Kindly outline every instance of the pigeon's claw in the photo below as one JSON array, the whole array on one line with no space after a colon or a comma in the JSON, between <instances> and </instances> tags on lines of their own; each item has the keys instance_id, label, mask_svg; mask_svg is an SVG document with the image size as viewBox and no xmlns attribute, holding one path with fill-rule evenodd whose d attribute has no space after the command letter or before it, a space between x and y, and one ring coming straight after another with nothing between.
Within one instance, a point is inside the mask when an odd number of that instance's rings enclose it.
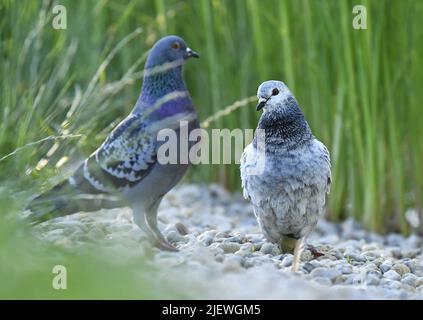
<instances>
[{"instance_id":1,"label":"pigeon's claw","mask_svg":"<svg viewBox=\"0 0 423 320\"><path fill-rule=\"evenodd\" d=\"M167 241L163 239L159 240L160 239L156 239L154 242L154 244L157 248L168 251L174 252L178 252L179 250L174 246Z\"/></svg>"},{"instance_id":2,"label":"pigeon's claw","mask_svg":"<svg viewBox=\"0 0 423 320\"><path fill-rule=\"evenodd\" d=\"M301 253L302 253L304 246L304 237L299 239L295 242L294 254L292 268L292 272L296 272L299 270Z\"/></svg>"},{"instance_id":3,"label":"pigeon's claw","mask_svg":"<svg viewBox=\"0 0 423 320\"><path fill-rule=\"evenodd\" d=\"M169 242L168 242L159 229L157 225L157 210L158 204L157 202L155 209L154 207L153 211L145 215L145 219L146 225L153 239L153 242L156 247L164 250L171 251L178 251L178 249Z\"/></svg>"}]
</instances>

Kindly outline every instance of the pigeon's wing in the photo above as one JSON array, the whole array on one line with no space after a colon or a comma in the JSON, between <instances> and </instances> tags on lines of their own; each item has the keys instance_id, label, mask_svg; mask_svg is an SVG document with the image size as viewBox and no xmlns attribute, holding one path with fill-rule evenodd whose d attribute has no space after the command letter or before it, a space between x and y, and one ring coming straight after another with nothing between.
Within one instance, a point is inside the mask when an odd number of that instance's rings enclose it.
<instances>
[{"instance_id":1,"label":"pigeon's wing","mask_svg":"<svg viewBox=\"0 0 423 320\"><path fill-rule=\"evenodd\" d=\"M316 142L319 152L319 156L322 160L321 164L324 164L321 173L325 175L326 179L326 193L330 194L331 182L331 169L330 154L326 146L321 142L317 140L314 141Z\"/></svg>"},{"instance_id":2,"label":"pigeon's wing","mask_svg":"<svg viewBox=\"0 0 423 320\"><path fill-rule=\"evenodd\" d=\"M327 170L326 174L327 178L326 191L326 193L330 194L331 182L332 182L331 177L331 169L330 154L328 150L324 144L322 144L324 148L324 154L323 156L327 165Z\"/></svg>"},{"instance_id":3,"label":"pigeon's wing","mask_svg":"<svg viewBox=\"0 0 423 320\"><path fill-rule=\"evenodd\" d=\"M130 115L115 128L103 144L89 157L80 165L73 175L47 192L33 199L27 208L32 212L28 218L32 221L43 221L53 217L66 215L80 211L93 211L103 208L111 208L124 206L124 202L115 192L121 189L135 185L143 179L152 169L156 161L156 139L139 115Z\"/></svg>"},{"instance_id":4,"label":"pigeon's wing","mask_svg":"<svg viewBox=\"0 0 423 320\"><path fill-rule=\"evenodd\" d=\"M76 183L80 184L85 181L85 186L100 192L111 192L133 186L140 182L153 168L157 159L157 142L156 137L149 129L141 115L131 114L116 127L102 145L85 161L76 174L79 179Z\"/></svg>"}]
</instances>

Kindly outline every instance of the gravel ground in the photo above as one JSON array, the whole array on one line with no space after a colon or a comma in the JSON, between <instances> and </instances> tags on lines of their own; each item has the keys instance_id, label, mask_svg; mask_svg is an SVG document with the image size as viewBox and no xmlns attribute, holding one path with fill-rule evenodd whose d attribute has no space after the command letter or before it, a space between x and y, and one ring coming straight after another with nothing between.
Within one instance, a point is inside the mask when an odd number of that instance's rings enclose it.
<instances>
[{"instance_id":1,"label":"gravel ground","mask_svg":"<svg viewBox=\"0 0 423 320\"><path fill-rule=\"evenodd\" d=\"M207 299L423 299L423 239L415 235L405 237L395 234L384 236L368 232L350 219L341 224L330 223L322 219L308 240L322 255L316 258L308 249L303 253L300 272L291 273L292 255L280 253L277 246L265 241L258 228L251 206L238 195L231 195L218 186L183 185L176 188L166 196L159 210L159 223L167 239L181 250L177 253L165 252L150 249L138 228L133 224L130 208L107 210L94 213L82 213L49 221L38 226L36 231L41 238L72 250L88 244L116 246L121 250L145 254L150 264L161 270L159 281L172 281L188 297Z\"/></svg>"}]
</instances>

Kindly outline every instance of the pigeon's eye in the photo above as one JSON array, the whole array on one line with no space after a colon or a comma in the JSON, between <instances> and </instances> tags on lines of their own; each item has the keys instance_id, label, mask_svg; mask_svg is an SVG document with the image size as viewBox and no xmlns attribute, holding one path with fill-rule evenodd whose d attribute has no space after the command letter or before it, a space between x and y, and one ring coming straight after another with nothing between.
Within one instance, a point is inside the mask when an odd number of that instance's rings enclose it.
<instances>
[{"instance_id":1,"label":"pigeon's eye","mask_svg":"<svg viewBox=\"0 0 423 320\"><path fill-rule=\"evenodd\" d=\"M171 48L176 50L180 49L180 44L178 42L174 42L171 44Z\"/></svg>"},{"instance_id":2,"label":"pigeon's eye","mask_svg":"<svg viewBox=\"0 0 423 320\"><path fill-rule=\"evenodd\" d=\"M274 96L279 94L279 90L276 88L275 87L272 91L272 95Z\"/></svg>"}]
</instances>

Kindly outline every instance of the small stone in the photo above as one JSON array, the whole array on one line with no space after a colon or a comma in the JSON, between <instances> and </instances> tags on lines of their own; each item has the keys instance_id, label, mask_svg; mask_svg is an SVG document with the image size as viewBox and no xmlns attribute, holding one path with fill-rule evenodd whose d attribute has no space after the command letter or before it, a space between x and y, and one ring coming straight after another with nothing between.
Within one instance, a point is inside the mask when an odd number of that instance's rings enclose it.
<instances>
[{"instance_id":1,"label":"small stone","mask_svg":"<svg viewBox=\"0 0 423 320\"><path fill-rule=\"evenodd\" d=\"M262 254L266 254L277 255L279 252L279 250L276 245L268 242L265 242L261 247L260 252L264 253Z\"/></svg>"},{"instance_id":2,"label":"small stone","mask_svg":"<svg viewBox=\"0 0 423 320\"><path fill-rule=\"evenodd\" d=\"M409 273L402 278L401 283L411 286L415 288L419 283L419 277L416 276L416 275Z\"/></svg>"},{"instance_id":3,"label":"small stone","mask_svg":"<svg viewBox=\"0 0 423 320\"><path fill-rule=\"evenodd\" d=\"M365 261L373 261L378 257L371 255L362 254L363 258L364 256Z\"/></svg>"},{"instance_id":4,"label":"small stone","mask_svg":"<svg viewBox=\"0 0 423 320\"><path fill-rule=\"evenodd\" d=\"M380 281L379 277L372 275L368 275L365 280L365 283L368 285L376 286L379 285Z\"/></svg>"},{"instance_id":5,"label":"small stone","mask_svg":"<svg viewBox=\"0 0 423 320\"><path fill-rule=\"evenodd\" d=\"M416 263L416 259L411 260L411 259L409 260L404 260L403 263L409 268L411 273L415 274L418 276L420 276L416 274L419 268L417 264Z\"/></svg>"},{"instance_id":6,"label":"small stone","mask_svg":"<svg viewBox=\"0 0 423 320\"><path fill-rule=\"evenodd\" d=\"M382 280L381 281L381 285L385 287L387 287L391 289L400 289L401 287L402 286L400 282L389 279L384 279ZM390 273L388 272L393 272L395 271L391 270L387 272Z\"/></svg>"},{"instance_id":7,"label":"small stone","mask_svg":"<svg viewBox=\"0 0 423 320\"><path fill-rule=\"evenodd\" d=\"M400 247L391 247L390 250L391 253L394 258L398 259L402 258L402 251Z\"/></svg>"},{"instance_id":8,"label":"small stone","mask_svg":"<svg viewBox=\"0 0 423 320\"><path fill-rule=\"evenodd\" d=\"M378 267L373 263L369 263L364 266L365 269L370 271L371 270L378 270Z\"/></svg>"},{"instance_id":9,"label":"small stone","mask_svg":"<svg viewBox=\"0 0 423 320\"><path fill-rule=\"evenodd\" d=\"M342 265L337 266L337 268L336 268L340 273L345 274L351 274L353 271L353 269L351 265L344 264Z\"/></svg>"},{"instance_id":10,"label":"small stone","mask_svg":"<svg viewBox=\"0 0 423 320\"><path fill-rule=\"evenodd\" d=\"M406 240L406 247L413 248L419 248L423 243L423 238L415 234L411 234Z\"/></svg>"},{"instance_id":11,"label":"small stone","mask_svg":"<svg viewBox=\"0 0 423 320\"><path fill-rule=\"evenodd\" d=\"M357 240L362 241L360 240L366 241L370 241L367 232L364 230L357 230L353 235L352 233L351 238Z\"/></svg>"},{"instance_id":12,"label":"small stone","mask_svg":"<svg viewBox=\"0 0 423 320\"><path fill-rule=\"evenodd\" d=\"M177 222L175 225L176 230L178 231L180 235L187 235L189 232L188 228L182 223L181 222Z\"/></svg>"},{"instance_id":13,"label":"small stone","mask_svg":"<svg viewBox=\"0 0 423 320\"><path fill-rule=\"evenodd\" d=\"M166 237L169 242L174 243L181 241L182 238L180 234L174 230L172 230L167 233Z\"/></svg>"},{"instance_id":14,"label":"small stone","mask_svg":"<svg viewBox=\"0 0 423 320\"><path fill-rule=\"evenodd\" d=\"M346 275L346 278L344 282L345 285L356 285L361 283L362 281L361 276L356 274L349 274L351 275Z\"/></svg>"},{"instance_id":15,"label":"small stone","mask_svg":"<svg viewBox=\"0 0 423 320\"><path fill-rule=\"evenodd\" d=\"M376 259L372 261L379 269L380 267L380 266L385 260L383 259L385 258L380 257L376 258Z\"/></svg>"},{"instance_id":16,"label":"small stone","mask_svg":"<svg viewBox=\"0 0 423 320\"><path fill-rule=\"evenodd\" d=\"M340 237L336 234L328 234L328 235L321 237L319 237L319 242L323 244L333 244L339 242Z\"/></svg>"},{"instance_id":17,"label":"small stone","mask_svg":"<svg viewBox=\"0 0 423 320\"><path fill-rule=\"evenodd\" d=\"M233 255L226 257L223 263L223 265L224 271L229 272L236 271L240 270L243 262L243 260L241 257Z\"/></svg>"},{"instance_id":18,"label":"small stone","mask_svg":"<svg viewBox=\"0 0 423 320\"><path fill-rule=\"evenodd\" d=\"M404 249L402 252L402 256L405 258L411 258L411 259L416 257L419 254L420 250L418 249Z\"/></svg>"},{"instance_id":19,"label":"small stone","mask_svg":"<svg viewBox=\"0 0 423 320\"><path fill-rule=\"evenodd\" d=\"M357 230L361 229L361 227L354 219L350 217L341 225L343 235L345 238L349 238L353 236L356 232Z\"/></svg>"},{"instance_id":20,"label":"small stone","mask_svg":"<svg viewBox=\"0 0 423 320\"><path fill-rule=\"evenodd\" d=\"M322 255L316 258L315 259L319 261L325 260L328 261L337 261L337 258L334 256L330 254L325 254L323 255Z\"/></svg>"},{"instance_id":21,"label":"small stone","mask_svg":"<svg viewBox=\"0 0 423 320\"><path fill-rule=\"evenodd\" d=\"M366 241L370 243L374 243L379 245L379 247L382 247L384 242L384 237L378 234L370 233L372 234L367 234Z\"/></svg>"},{"instance_id":22,"label":"small stone","mask_svg":"<svg viewBox=\"0 0 423 320\"><path fill-rule=\"evenodd\" d=\"M320 284L328 286L332 285L332 281L328 278L322 277L315 277L314 280L315 281L319 283Z\"/></svg>"},{"instance_id":23,"label":"small stone","mask_svg":"<svg viewBox=\"0 0 423 320\"><path fill-rule=\"evenodd\" d=\"M388 259L389 260L385 260L379 267L382 272L382 273L386 273L387 272L392 268L393 264L392 260Z\"/></svg>"},{"instance_id":24,"label":"small stone","mask_svg":"<svg viewBox=\"0 0 423 320\"><path fill-rule=\"evenodd\" d=\"M317 224L316 227L316 232L317 232L323 235L328 235L337 234L338 232L338 225L328 221L321 219L320 219Z\"/></svg>"},{"instance_id":25,"label":"small stone","mask_svg":"<svg viewBox=\"0 0 423 320\"><path fill-rule=\"evenodd\" d=\"M197 237L193 234L188 234L184 236L181 236L181 242L192 245L198 242L198 241Z\"/></svg>"},{"instance_id":26,"label":"small stone","mask_svg":"<svg viewBox=\"0 0 423 320\"><path fill-rule=\"evenodd\" d=\"M407 284L402 284L401 289L412 292L415 292L416 290L416 288Z\"/></svg>"},{"instance_id":27,"label":"small stone","mask_svg":"<svg viewBox=\"0 0 423 320\"><path fill-rule=\"evenodd\" d=\"M275 264L275 266L279 268L280 266L280 262L277 262L273 261L273 259L267 256L262 256L258 258L254 258L250 259L253 263L254 266L260 266L266 264Z\"/></svg>"},{"instance_id":28,"label":"small stone","mask_svg":"<svg viewBox=\"0 0 423 320\"><path fill-rule=\"evenodd\" d=\"M376 270L369 270L365 273L369 276L374 276L379 278L382 277L382 273L380 271Z\"/></svg>"},{"instance_id":29,"label":"small stone","mask_svg":"<svg viewBox=\"0 0 423 320\"><path fill-rule=\"evenodd\" d=\"M248 243L245 243L241 245L241 249L239 249L250 253L251 253L255 250L252 249L254 249L254 245L252 243L246 242Z\"/></svg>"},{"instance_id":30,"label":"small stone","mask_svg":"<svg viewBox=\"0 0 423 320\"><path fill-rule=\"evenodd\" d=\"M215 236L215 237L220 239L225 238L229 238L230 236L231 235L227 232L218 232Z\"/></svg>"},{"instance_id":31,"label":"small stone","mask_svg":"<svg viewBox=\"0 0 423 320\"><path fill-rule=\"evenodd\" d=\"M317 267L315 266L309 262L306 262L303 266L302 268L308 273L309 273L314 269Z\"/></svg>"},{"instance_id":32,"label":"small stone","mask_svg":"<svg viewBox=\"0 0 423 320\"><path fill-rule=\"evenodd\" d=\"M206 246L208 246L212 244L213 242L213 238L209 236L208 236L204 238L203 238L201 242Z\"/></svg>"},{"instance_id":33,"label":"small stone","mask_svg":"<svg viewBox=\"0 0 423 320\"><path fill-rule=\"evenodd\" d=\"M215 254L219 254L219 253L223 254L224 252L223 248L222 248L220 243L215 242L211 244L208 248L211 252Z\"/></svg>"},{"instance_id":34,"label":"small stone","mask_svg":"<svg viewBox=\"0 0 423 320\"><path fill-rule=\"evenodd\" d=\"M290 255L285 256L281 262L281 266L286 267L288 267L292 265L293 261L293 255L289 254Z\"/></svg>"},{"instance_id":35,"label":"small stone","mask_svg":"<svg viewBox=\"0 0 423 320\"><path fill-rule=\"evenodd\" d=\"M214 238L210 235L208 233L205 233L201 234L198 238L199 241L206 246L210 246L213 242Z\"/></svg>"},{"instance_id":36,"label":"small stone","mask_svg":"<svg viewBox=\"0 0 423 320\"><path fill-rule=\"evenodd\" d=\"M226 238L224 241L224 242L228 242L241 243L241 238L237 236L233 236L233 237Z\"/></svg>"},{"instance_id":37,"label":"small stone","mask_svg":"<svg viewBox=\"0 0 423 320\"><path fill-rule=\"evenodd\" d=\"M301 254L300 260L303 261L312 261L310 260L314 259L313 253L308 250L304 250Z\"/></svg>"},{"instance_id":38,"label":"small stone","mask_svg":"<svg viewBox=\"0 0 423 320\"><path fill-rule=\"evenodd\" d=\"M333 280L333 284L343 284L346 280L348 276L346 275L342 275L337 277Z\"/></svg>"},{"instance_id":39,"label":"small stone","mask_svg":"<svg viewBox=\"0 0 423 320\"><path fill-rule=\"evenodd\" d=\"M235 252L235 255L238 255L242 257L247 257L251 256L252 252L251 250L241 248L241 249Z\"/></svg>"},{"instance_id":40,"label":"small stone","mask_svg":"<svg viewBox=\"0 0 423 320\"><path fill-rule=\"evenodd\" d=\"M331 280L332 280L341 275L341 274L338 270L321 267L320 268L316 268L313 270L310 273L313 278L317 278L321 277L330 279Z\"/></svg>"},{"instance_id":41,"label":"small stone","mask_svg":"<svg viewBox=\"0 0 423 320\"><path fill-rule=\"evenodd\" d=\"M400 247L404 239L401 235L397 234L390 234L386 236L386 240L387 244L391 246Z\"/></svg>"},{"instance_id":42,"label":"small stone","mask_svg":"<svg viewBox=\"0 0 423 320\"><path fill-rule=\"evenodd\" d=\"M390 270L385 273L384 274L383 276L388 279L396 281L398 281L402 278L401 277L397 272L393 270Z\"/></svg>"},{"instance_id":43,"label":"small stone","mask_svg":"<svg viewBox=\"0 0 423 320\"><path fill-rule=\"evenodd\" d=\"M224 255L222 254L217 254L215 257L215 261L220 262L220 263L224 261Z\"/></svg>"},{"instance_id":44,"label":"small stone","mask_svg":"<svg viewBox=\"0 0 423 320\"><path fill-rule=\"evenodd\" d=\"M245 261L244 259L243 266L245 268L250 268L255 266L255 265L252 259L246 259Z\"/></svg>"},{"instance_id":45,"label":"small stone","mask_svg":"<svg viewBox=\"0 0 423 320\"><path fill-rule=\"evenodd\" d=\"M258 235L254 234L250 234L246 236L249 240L250 242L254 243L254 244L263 242L263 238Z\"/></svg>"},{"instance_id":46,"label":"small stone","mask_svg":"<svg viewBox=\"0 0 423 320\"><path fill-rule=\"evenodd\" d=\"M224 251L226 253L233 253L237 252L240 248L240 244L239 243L229 242L224 242L220 244L220 246Z\"/></svg>"},{"instance_id":47,"label":"small stone","mask_svg":"<svg viewBox=\"0 0 423 320\"><path fill-rule=\"evenodd\" d=\"M370 244L364 244L362 247L362 251L372 251L380 249L378 248L380 247L376 244L372 243Z\"/></svg>"},{"instance_id":48,"label":"small stone","mask_svg":"<svg viewBox=\"0 0 423 320\"><path fill-rule=\"evenodd\" d=\"M260 243L253 243L254 252L255 251L260 251L261 248L264 243L262 242L258 242Z\"/></svg>"},{"instance_id":49,"label":"small stone","mask_svg":"<svg viewBox=\"0 0 423 320\"><path fill-rule=\"evenodd\" d=\"M344 257L351 260L359 262L366 262L366 258L363 256L359 254L351 253L346 253L348 254L344 254Z\"/></svg>"},{"instance_id":50,"label":"small stone","mask_svg":"<svg viewBox=\"0 0 423 320\"><path fill-rule=\"evenodd\" d=\"M271 258L275 261L282 261L285 256L284 254L279 254L274 256Z\"/></svg>"},{"instance_id":51,"label":"small stone","mask_svg":"<svg viewBox=\"0 0 423 320\"><path fill-rule=\"evenodd\" d=\"M308 262L315 266L315 268L322 267L324 266L324 260L323 262L318 260L313 260Z\"/></svg>"},{"instance_id":52,"label":"small stone","mask_svg":"<svg viewBox=\"0 0 423 320\"><path fill-rule=\"evenodd\" d=\"M374 261L377 257L378 258L384 254L384 251L377 250L373 250L371 251L364 251L363 250L362 255L368 259L373 258Z\"/></svg>"},{"instance_id":53,"label":"small stone","mask_svg":"<svg viewBox=\"0 0 423 320\"><path fill-rule=\"evenodd\" d=\"M395 264L392 268L392 270L396 271L400 276L402 276L407 273L410 273L410 269L404 264L400 263L399 264Z\"/></svg>"},{"instance_id":54,"label":"small stone","mask_svg":"<svg viewBox=\"0 0 423 320\"><path fill-rule=\"evenodd\" d=\"M342 259L343 256L339 250L333 250L329 251L329 254L333 256L338 260Z\"/></svg>"}]
</instances>

